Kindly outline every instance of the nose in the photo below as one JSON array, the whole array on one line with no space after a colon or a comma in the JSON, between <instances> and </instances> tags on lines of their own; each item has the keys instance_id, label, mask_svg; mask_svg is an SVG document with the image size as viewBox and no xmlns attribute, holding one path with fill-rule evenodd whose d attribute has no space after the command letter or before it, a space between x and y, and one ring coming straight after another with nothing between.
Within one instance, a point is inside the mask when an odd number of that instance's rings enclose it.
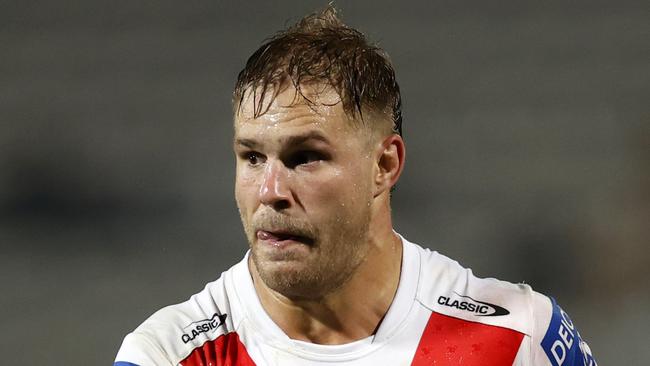
<instances>
[{"instance_id":1,"label":"nose","mask_svg":"<svg viewBox=\"0 0 650 366\"><path fill-rule=\"evenodd\" d=\"M274 161L268 160L262 178L263 180L260 186L259 197L261 203L277 211L286 209L290 207L292 202L292 195L288 178L288 173L287 169L281 161Z\"/></svg>"}]
</instances>

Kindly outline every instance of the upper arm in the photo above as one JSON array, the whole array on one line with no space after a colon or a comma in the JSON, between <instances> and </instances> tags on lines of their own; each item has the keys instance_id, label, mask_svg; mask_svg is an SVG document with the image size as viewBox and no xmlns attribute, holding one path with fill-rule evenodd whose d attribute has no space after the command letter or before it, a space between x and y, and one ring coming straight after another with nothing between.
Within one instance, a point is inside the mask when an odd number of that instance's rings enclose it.
<instances>
[{"instance_id":1,"label":"upper arm","mask_svg":"<svg viewBox=\"0 0 650 366\"><path fill-rule=\"evenodd\" d=\"M532 352L531 357L533 365L572 366L597 366L590 348L582 338L576 326L565 311L553 299L540 294L535 294L534 316L535 328L533 335L531 348Z\"/></svg>"}]
</instances>

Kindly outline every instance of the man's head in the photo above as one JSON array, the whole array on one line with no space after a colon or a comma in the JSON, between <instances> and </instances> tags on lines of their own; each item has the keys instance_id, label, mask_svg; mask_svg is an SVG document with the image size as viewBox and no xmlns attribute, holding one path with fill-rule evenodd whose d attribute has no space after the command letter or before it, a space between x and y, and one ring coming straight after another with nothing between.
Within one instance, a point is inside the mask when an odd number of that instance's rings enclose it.
<instances>
[{"instance_id":1,"label":"man's head","mask_svg":"<svg viewBox=\"0 0 650 366\"><path fill-rule=\"evenodd\" d=\"M268 287L289 297L320 297L338 288L350 277L372 249L370 244L379 232L390 232L389 193L401 173L404 159L404 147L401 137L400 95L391 64L378 48L368 45L363 35L340 22L332 7L322 13L306 17L296 25L270 39L251 56L239 77L234 95L235 125L234 147L237 159L236 198L245 231L251 246L254 269Z\"/></svg>"},{"instance_id":2,"label":"man's head","mask_svg":"<svg viewBox=\"0 0 650 366\"><path fill-rule=\"evenodd\" d=\"M353 120L377 124L369 127L375 130L390 129L401 135L402 131L401 99L400 92L392 65L382 50L368 43L363 34L341 22L336 14L336 10L330 6L320 13L307 16L293 26L271 38L264 44L249 58L245 67L239 74L234 93L233 103L236 115L247 96L253 98L255 106L254 113L256 118L264 113L273 99L285 88L294 88L299 96L303 97L305 102L312 102L302 91L304 85L320 83L333 87L339 97L345 111ZM373 112L386 118L363 118L364 112ZM377 122L388 124L380 127ZM271 98L265 98L270 92Z\"/></svg>"}]
</instances>

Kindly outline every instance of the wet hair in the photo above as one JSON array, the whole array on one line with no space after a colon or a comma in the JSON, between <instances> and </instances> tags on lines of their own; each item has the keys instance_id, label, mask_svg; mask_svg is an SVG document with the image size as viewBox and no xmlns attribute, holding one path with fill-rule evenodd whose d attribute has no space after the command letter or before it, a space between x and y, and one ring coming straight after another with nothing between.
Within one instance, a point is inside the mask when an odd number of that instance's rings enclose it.
<instances>
[{"instance_id":1,"label":"wet hair","mask_svg":"<svg viewBox=\"0 0 650 366\"><path fill-rule=\"evenodd\" d=\"M301 91L301 86L312 83L324 83L333 87L340 97L343 109L348 116L363 121L363 109L391 116L393 132L402 135L401 97L394 70L385 52L376 46L369 44L362 33L346 25L338 18L336 9L330 5L321 12L308 15L294 25L270 38L250 56L243 70L239 73L233 96L233 105L237 114L247 93L252 93L254 104L254 119L267 112L273 100L287 87L292 85L304 100L311 105L315 104ZM270 92L272 98L265 98Z\"/></svg>"}]
</instances>

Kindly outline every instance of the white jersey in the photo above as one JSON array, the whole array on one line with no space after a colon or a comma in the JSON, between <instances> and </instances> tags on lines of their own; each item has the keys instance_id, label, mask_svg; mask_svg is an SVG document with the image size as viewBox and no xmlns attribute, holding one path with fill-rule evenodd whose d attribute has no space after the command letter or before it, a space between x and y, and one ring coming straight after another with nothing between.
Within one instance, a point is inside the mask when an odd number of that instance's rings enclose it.
<instances>
[{"instance_id":1,"label":"white jersey","mask_svg":"<svg viewBox=\"0 0 650 366\"><path fill-rule=\"evenodd\" d=\"M263 308L255 291L247 263L248 255L202 291L183 303L166 307L158 311L125 338L115 360L115 366L138 365L201 365L228 366L241 365L322 366L345 365L377 366L382 365L438 365L488 366L505 365L585 365L596 365L588 347L567 315L552 299L534 291L527 285L474 277L470 269L463 268L455 261L403 239L403 259L399 285L394 300L375 334L368 338L342 345L320 345L291 339L272 321Z\"/></svg>"}]
</instances>

